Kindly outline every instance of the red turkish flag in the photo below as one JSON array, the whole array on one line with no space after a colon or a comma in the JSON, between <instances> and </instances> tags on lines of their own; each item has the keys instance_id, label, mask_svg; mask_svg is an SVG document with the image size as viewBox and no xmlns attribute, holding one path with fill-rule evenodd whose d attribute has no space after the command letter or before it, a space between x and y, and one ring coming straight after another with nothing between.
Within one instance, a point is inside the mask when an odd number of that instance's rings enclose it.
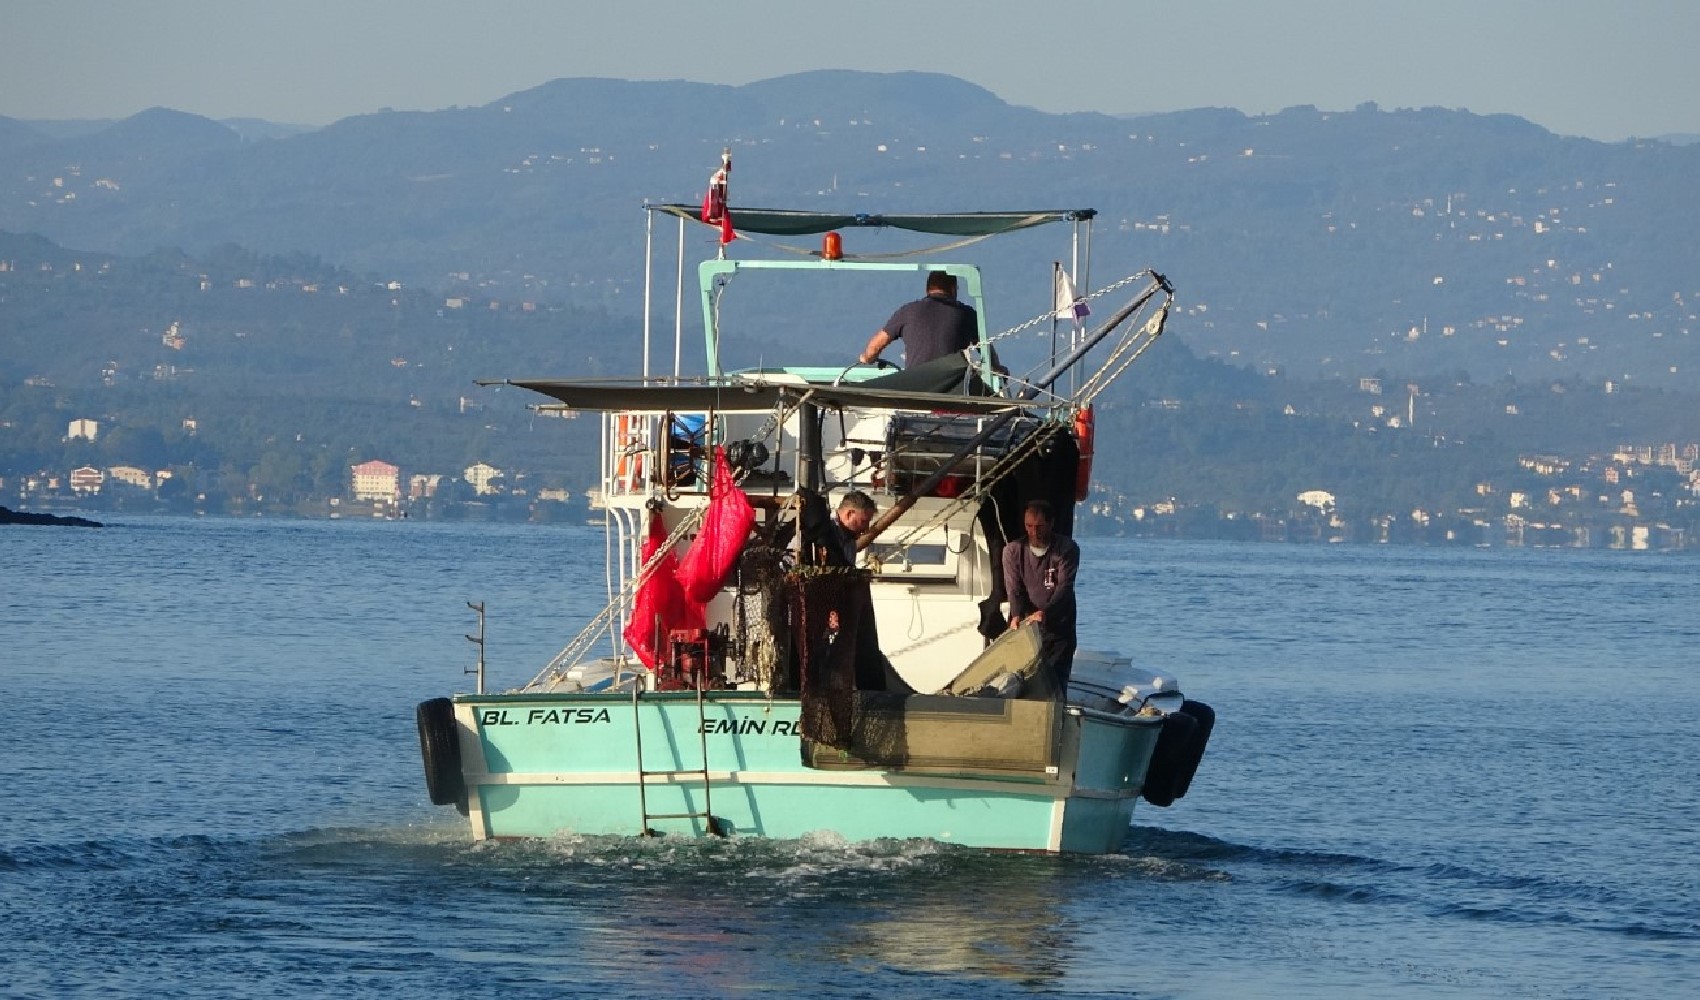
<instances>
[{"instance_id":1,"label":"red turkish flag","mask_svg":"<svg viewBox=\"0 0 1700 1000\"><path fill-rule=\"evenodd\" d=\"M721 167L712 174L702 205L701 221L707 224L719 223L721 246L731 242L736 238L727 202L731 158L729 149L723 151Z\"/></svg>"}]
</instances>

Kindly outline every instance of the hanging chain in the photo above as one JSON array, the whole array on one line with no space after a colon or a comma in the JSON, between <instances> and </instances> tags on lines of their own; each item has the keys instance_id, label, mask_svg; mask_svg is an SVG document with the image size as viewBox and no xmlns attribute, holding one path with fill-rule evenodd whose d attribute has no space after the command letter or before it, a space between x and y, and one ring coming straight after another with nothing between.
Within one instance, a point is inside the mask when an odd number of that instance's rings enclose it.
<instances>
[{"instance_id":1,"label":"hanging chain","mask_svg":"<svg viewBox=\"0 0 1700 1000\"><path fill-rule=\"evenodd\" d=\"M1149 268L1131 274L1080 297L1077 301L1088 301L1108 295L1138 281L1148 278L1152 273ZM989 337L986 342L988 346L1015 336L1052 319L1055 315L1055 311L1048 311L1039 314L1022 323ZM1006 381L1024 388L1032 388L1032 383L1025 378L1007 374ZM1032 373L1034 369L1029 369L1028 375ZM1046 392L1054 398L1055 394Z\"/></svg>"}]
</instances>

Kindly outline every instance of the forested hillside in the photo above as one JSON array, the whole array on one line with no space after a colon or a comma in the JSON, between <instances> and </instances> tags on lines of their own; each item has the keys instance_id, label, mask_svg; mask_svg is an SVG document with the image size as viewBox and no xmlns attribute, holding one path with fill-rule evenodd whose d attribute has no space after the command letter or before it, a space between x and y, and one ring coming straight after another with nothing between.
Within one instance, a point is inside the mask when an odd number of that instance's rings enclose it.
<instances>
[{"instance_id":1,"label":"forested hillside","mask_svg":"<svg viewBox=\"0 0 1700 1000\"><path fill-rule=\"evenodd\" d=\"M89 464L181 469L197 489L307 499L346 491L349 466L377 457L416 472L451 473L478 461L579 490L591 484L592 423L535 416L521 392L474 387L475 378L630 373L638 369L646 242L644 201L695 201L724 147L733 150L732 204L875 213L1095 207L1091 287L1155 266L1179 289L1167 337L1100 404L1099 491L1108 506L1174 501L1244 511L1289 510L1300 491L1328 490L1350 511L1487 509L1510 495L1674 516L1693 504L1678 452L1700 439L1695 302L1700 295L1700 146L1566 139L1515 118L1443 109L1292 109L1266 116L1208 108L1129 118L1041 113L940 75L820 72L737 86L562 79L478 108L358 116L306 133L214 122L162 108L108 124L0 122L0 479ZM811 293L801 318L753 314L736 363L848 361L905 292L885 298ZM989 276L988 326L1005 331L1049 310L1051 261L1069 258L1067 243L1036 248L1023 237L934 253L978 262ZM1624 450L1674 456L1627 487L1599 456ZM889 251L901 241L873 230L846 233L850 254ZM647 262L666 302L677 274L670 250L654 250ZM687 230L688 268L714 251L711 235ZM67 440L69 420L99 420L97 441ZM1004 344L1025 365L1044 345L1031 337ZM694 345L701 325L686 294L682 334ZM765 256L787 241L763 238L732 253Z\"/></svg>"},{"instance_id":2,"label":"forested hillside","mask_svg":"<svg viewBox=\"0 0 1700 1000\"><path fill-rule=\"evenodd\" d=\"M1463 371L1475 378L1576 378L1685 386L1700 360L1694 304L1699 291L1700 148L1653 141L1609 144L1554 135L1521 119L1442 109L1293 109L1262 117L1210 108L1131 118L1049 114L1012 106L963 81L934 75L817 72L737 86L562 79L478 108L358 116L310 133L249 142L219 123L158 109L89 134L55 138L13 121L0 128L0 229L46 234L64 245L141 255L169 245L200 256L227 242L269 254L309 253L340 266L446 292L463 284L495 295L627 312L642 286L642 201L695 200L724 145L734 149L733 204L875 212L1093 206L1101 211L1094 275L1103 280L1155 265L1177 280L1194 349L1244 365L1354 378L1380 368L1416 374ZM984 260L1003 288L1043 279L1010 255L988 249Z\"/></svg>"}]
</instances>

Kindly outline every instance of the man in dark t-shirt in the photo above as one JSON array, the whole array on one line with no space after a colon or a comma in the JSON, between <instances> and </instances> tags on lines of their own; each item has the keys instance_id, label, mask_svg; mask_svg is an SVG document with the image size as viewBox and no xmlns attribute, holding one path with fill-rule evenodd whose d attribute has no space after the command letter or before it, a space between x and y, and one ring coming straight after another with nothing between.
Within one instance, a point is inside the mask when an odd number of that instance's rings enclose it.
<instances>
[{"instance_id":1,"label":"man in dark t-shirt","mask_svg":"<svg viewBox=\"0 0 1700 1000\"><path fill-rule=\"evenodd\" d=\"M938 358L963 351L976 344L979 336L978 319L975 309L956 300L957 282L954 276L942 271L928 273L925 297L902 306L870 340L860 356L861 363L872 363L891 342L901 339L905 342L906 367L912 368Z\"/></svg>"}]
</instances>

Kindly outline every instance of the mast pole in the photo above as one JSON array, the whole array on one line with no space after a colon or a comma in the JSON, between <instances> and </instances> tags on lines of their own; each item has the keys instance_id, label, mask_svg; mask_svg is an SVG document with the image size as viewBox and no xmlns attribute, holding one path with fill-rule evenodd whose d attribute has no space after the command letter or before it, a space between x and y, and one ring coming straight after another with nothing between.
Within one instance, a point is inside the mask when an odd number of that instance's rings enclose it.
<instances>
[{"instance_id":1,"label":"mast pole","mask_svg":"<svg viewBox=\"0 0 1700 1000\"><path fill-rule=\"evenodd\" d=\"M819 492L824 479L821 431L820 406L814 402L806 399L799 402L796 408L799 424L798 457L798 483L812 491Z\"/></svg>"},{"instance_id":2,"label":"mast pole","mask_svg":"<svg viewBox=\"0 0 1700 1000\"><path fill-rule=\"evenodd\" d=\"M642 329L643 333L642 360L642 374L646 379L649 375L651 368L652 297L653 281L653 229L654 213L645 205L645 244Z\"/></svg>"},{"instance_id":3,"label":"mast pole","mask_svg":"<svg viewBox=\"0 0 1700 1000\"><path fill-rule=\"evenodd\" d=\"M682 331L683 321L682 303L685 268L685 236L686 222L682 215L678 221L677 270L675 294L675 345L673 369L673 375L676 380L681 374Z\"/></svg>"},{"instance_id":4,"label":"mast pole","mask_svg":"<svg viewBox=\"0 0 1700 1000\"><path fill-rule=\"evenodd\" d=\"M1051 297L1052 311L1050 317L1051 337L1050 360L1054 365L1058 356L1058 348L1057 339L1059 330L1056 304L1057 290L1060 286L1060 273L1062 266L1060 261L1053 261L1052 292Z\"/></svg>"},{"instance_id":5,"label":"mast pole","mask_svg":"<svg viewBox=\"0 0 1700 1000\"><path fill-rule=\"evenodd\" d=\"M1084 287L1089 294L1090 287L1079 284L1080 273L1079 269L1080 265L1081 223L1077 220L1072 224L1071 259L1069 277L1076 290ZM1070 340L1071 346L1078 343L1081 334L1079 318L1077 315L1071 326ZM1078 371L1070 375L1070 396L1078 391Z\"/></svg>"}]
</instances>

